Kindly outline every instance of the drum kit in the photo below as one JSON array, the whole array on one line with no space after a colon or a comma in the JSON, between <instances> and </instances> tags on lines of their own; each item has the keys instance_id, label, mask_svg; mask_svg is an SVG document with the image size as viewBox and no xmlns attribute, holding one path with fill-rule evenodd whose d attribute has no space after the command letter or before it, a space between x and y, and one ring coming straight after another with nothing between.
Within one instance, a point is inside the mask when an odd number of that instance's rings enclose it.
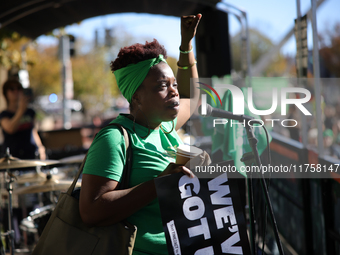
<instances>
[{"instance_id":1,"label":"drum kit","mask_svg":"<svg viewBox=\"0 0 340 255\"><path fill-rule=\"evenodd\" d=\"M11 255L18 254L30 254L31 250L27 246L27 235L34 235L34 241L37 241L51 214L56 204L57 199L56 192L66 191L71 185L73 180L67 180L67 176L71 177L69 173L72 170L76 171L85 156L84 154L61 159L62 160L23 160L11 156L8 149L5 157L0 158L0 172L3 173L4 180L0 181L1 186L6 186L6 189L1 189L0 208L3 208L2 199L6 198L7 202L8 218L8 231L0 235L8 237L8 246ZM20 228L23 233L18 235L23 237L23 245L28 253L19 252L15 247L18 228L14 226L13 215L13 196L19 196L29 194L37 194L40 199L43 193L50 193L49 205L45 205L40 200L38 207L29 213L30 214L20 222ZM41 167L50 166L62 165L60 164L69 165L65 167L54 167L46 173L41 171ZM5 254L4 246L1 237L0 242L0 254ZM35 169L34 173L28 172L28 167L31 171ZM81 184L78 180L77 187L80 187Z\"/></svg>"}]
</instances>

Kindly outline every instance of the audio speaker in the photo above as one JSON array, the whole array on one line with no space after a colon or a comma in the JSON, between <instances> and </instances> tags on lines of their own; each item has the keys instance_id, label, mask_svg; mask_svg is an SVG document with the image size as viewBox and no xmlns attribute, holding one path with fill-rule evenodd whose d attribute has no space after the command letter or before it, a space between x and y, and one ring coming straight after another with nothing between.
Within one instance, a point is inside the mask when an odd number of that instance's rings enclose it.
<instances>
[{"instance_id":1,"label":"audio speaker","mask_svg":"<svg viewBox=\"0 0 340 255\"><path fill-rule=\"evenodd\" d=\"M228 14L224 12L213 9L209 7L202 10L202 18L198 27L196 37L196 50L197 66L200 77L210 77L215 75L220 77L231 73L231 56L229 34Z\"/></svg>"}]
</instances>

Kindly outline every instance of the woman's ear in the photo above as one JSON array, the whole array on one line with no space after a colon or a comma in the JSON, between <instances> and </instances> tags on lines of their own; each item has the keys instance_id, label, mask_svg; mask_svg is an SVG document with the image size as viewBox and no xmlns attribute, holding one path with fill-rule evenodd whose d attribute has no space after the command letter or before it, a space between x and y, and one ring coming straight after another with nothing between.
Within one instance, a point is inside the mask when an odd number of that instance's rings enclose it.
<instances>
[{"instance_id":1,"label":"woman's ear","mask_svg":"<svg viewBox=\"0 0 340 255\"><path fill-rule=\"evenodd\" d=\"M134 110L139 108L140 102L140 95L139 97L137 90L132 97L130 105L130 111L134 111Z\"/></svg>"},{"instance_id":2,"label":"woman's ear","mask_svg":"<svg viewBox=\"0 0 340 255\"><path fill-rule=\"evenodd\" d=\"M142 84L135 92L132 97L132 101L130 102L135 102L136 105L141 105L143 97L143 93Z\"/></svg>"},{"instance_id":3,"label":"woman's ear","mask_svg":"<svg viewBox=\"0 0 340 255\"><path fill-rule=\"evenodd\" d=\"M140 104L140 100L137 90L132 97L131 104L139 105Z\"/></svg>"}]
</instances>

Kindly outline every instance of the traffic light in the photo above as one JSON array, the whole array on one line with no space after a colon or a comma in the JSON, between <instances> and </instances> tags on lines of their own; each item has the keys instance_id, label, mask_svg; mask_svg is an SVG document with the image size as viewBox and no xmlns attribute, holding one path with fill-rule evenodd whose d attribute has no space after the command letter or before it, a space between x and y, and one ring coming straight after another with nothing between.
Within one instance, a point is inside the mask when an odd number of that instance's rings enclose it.
<instances>
[{"instance_id":1,"label":"traffic light","mask_svg":"<svg viewBox=\"0 0 340 255\"><path fill-rule=\"evenodd\" d=\"M75 48L75 37L72 35L67 35L69 36L69 40L70 44L69 42L70 53L70 57L74 57L76 53Z\"/></svg>"}]
</instances>

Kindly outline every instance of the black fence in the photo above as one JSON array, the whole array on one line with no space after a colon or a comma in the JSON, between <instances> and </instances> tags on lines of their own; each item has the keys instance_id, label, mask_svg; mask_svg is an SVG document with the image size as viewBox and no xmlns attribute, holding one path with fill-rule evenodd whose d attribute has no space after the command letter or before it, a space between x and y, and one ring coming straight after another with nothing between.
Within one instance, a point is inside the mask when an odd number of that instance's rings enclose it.
<instances>
[{"instance_id":1,"label":"black fence","mask_svg":"<svg viewBox=\"0 0 340 255\"><path fill-rule=\"evenodd\" d=\"M270 183L270 187L269 191L279 231L282 237L285 250L292 254L311 255L316 255L325 254L329 255L340 254L340 169L337 169L337 173L333 171L328 174L328 176L322 175L321 178L294 178L294 175L286 179L272 179ZM328 168L340 163L340 160L329 157L319 158L315 151L303 148L302 144L274 133L272 133L273 140L270 145L273 165L290 165L319 164L323 167ZM272 234L268 230L267 237L272 239ZM274 246L271 251L276 255Z\"/></svg>"}]
</instances>

